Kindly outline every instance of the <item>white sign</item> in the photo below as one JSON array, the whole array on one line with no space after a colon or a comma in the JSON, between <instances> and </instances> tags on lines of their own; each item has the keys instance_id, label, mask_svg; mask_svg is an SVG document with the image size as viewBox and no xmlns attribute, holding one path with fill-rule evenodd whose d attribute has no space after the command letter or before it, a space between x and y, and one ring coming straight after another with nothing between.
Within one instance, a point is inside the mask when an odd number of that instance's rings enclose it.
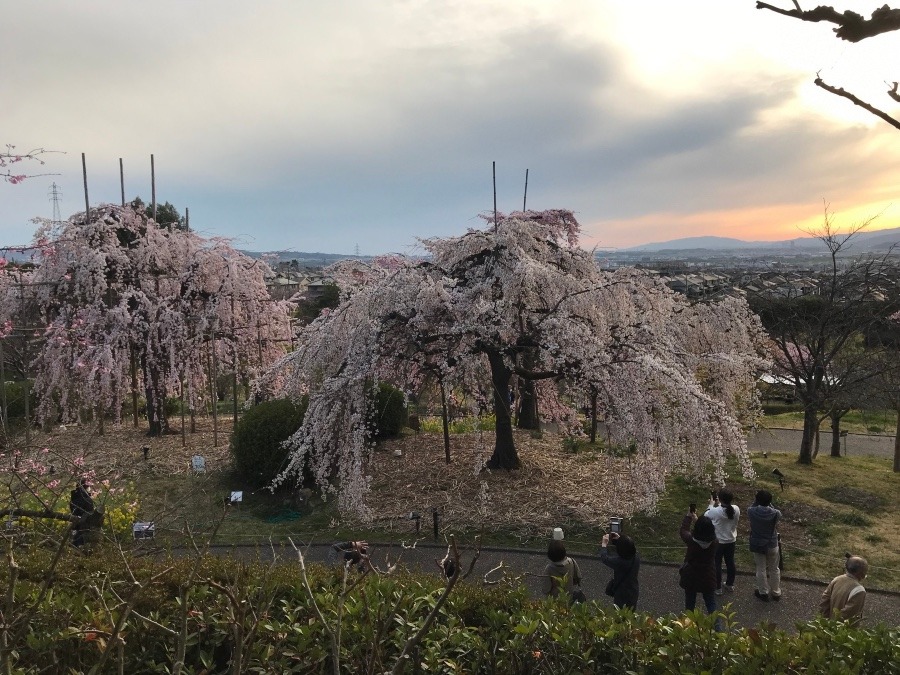
<instances>
[{"instance_id":1,"label":"white sign","mask_svg":"<svg viewBox=\"0 0 900 675\"><path fill-rule=\"evenodd\" d=\"M192 469L194 473L205 473L205 458L200 455L196 455L192 457Z\"/></svg>"},{"instance_id":2,"label":"white sign","mask_svg":"<svg viewBox=\"0 0 900 675\"><path fill-rule=\"evenodd\" d=\"M155 523L151 522L135 522L133 525L133 539L153 539L155 532Z\"/></svg>"},{"instance_id":3,"label":"white sign","mask_svg":"<svg viewBox=\"0 0 900 675\"><path fill-rule=\"evenodd\" d=\"M241 503L243 498L243 491L232 491L230 497L230 503Z\"/></svg>"}]
</instances>

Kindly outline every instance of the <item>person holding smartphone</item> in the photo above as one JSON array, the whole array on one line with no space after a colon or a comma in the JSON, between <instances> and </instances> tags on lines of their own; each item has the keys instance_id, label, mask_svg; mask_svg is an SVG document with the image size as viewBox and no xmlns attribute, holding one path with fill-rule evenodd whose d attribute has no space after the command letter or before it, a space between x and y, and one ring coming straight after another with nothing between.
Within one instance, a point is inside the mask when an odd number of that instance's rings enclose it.
<instances>
[{"instance_id":1,"label":"person holding smartphone","mask_svg":"<svg viewBox=\"0 0 900 675\"><path fill-rule=\"evenodd\" d=\"M640 568L640 560L634 541L629 537L616 532L611 532L603 535L601 542L600 561L606 566L613 570L613 575L606 586L605 594L613 598L614 604L618 607L627 607L636 610L639 593L638 575ZM608 548L610 544L616 549L616 555L609 555Z\"/></svg>"},{"instance_id":2,"label":"person holding smartphone","mask_svg":"<svg viewBox=\"0 0 900 675\"><path fill-rule=\"evenodd\" d=\"M686 546L685 558L680 570L680 586L685 592L685 610L693 610L696 605L696 597L698 593L702 595L708 615L716 612L716 602L715 597L716 579L714 563L717 544L714 525L707 516L697 516L695 503L691 503L689 513L683 517L679 533ZM716 630L720 629L720 621L716 620Z\"/></svg>"},{"instance_id":3,"label":"person holding smartphone","mask_svg":"<svg viewBox=\"0 0 900 675\"><path fill-rule=\"evenodd\" d=\"M723 591L733 592L736 574L735 557L735 550L738 524L740 516L740 509L733 502L733 494L727 490L722 490L718 492L712 492L710 502L705 514L714 524L717 543L715 558L716 578L717 582L716 595L722 595ZM724 559L726 570L726 579L723 587L722 581L722 563Z\"/></svg>"}]
</instances>

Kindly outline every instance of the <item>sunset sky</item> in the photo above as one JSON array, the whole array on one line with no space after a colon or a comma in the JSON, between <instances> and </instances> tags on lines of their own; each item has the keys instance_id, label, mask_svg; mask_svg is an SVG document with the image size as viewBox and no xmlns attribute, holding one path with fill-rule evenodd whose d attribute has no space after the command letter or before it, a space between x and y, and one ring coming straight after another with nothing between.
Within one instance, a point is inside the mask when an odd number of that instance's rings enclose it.
<instances>
[{"instance_id":1,"label":"sunset sky","mask_svg":"<svg viewBox=\"0 0 900 675\"><path fill-rule=\"evenodd\" d=\"M900 108L885 95L889 82L900 79L900 32L853 44L836 40L827 24L808 24L755 9L755 0L644 1L564 0L354 0L306 1L46 0L0 4L0 144L61 150L27 171L58 174L0 186L0 245L25 244L34 232L31 217L51 217L50 184L60 185L62 217L84 209L80 154L86 152L91 203L119 202L118 159L124 159L126 196L150 198L150 153L155 154L158 200L190 208L192 227L203 235L232 237L241 249L353 253L416 252L416 237L450 236L480 225L477 214L492 209L491 162L497 162L498 207L505 212L522 208L525 169L529 169L528 208L570 208L582 221L585 246L622 247L701 234L771 240L794 238L821 221L824 203L847 225L879 214L873 229L900 226L900 131L811 84L816 74L897 116ZM868 15L880 2L838 3Z\"/></svg>"}]
</instances>

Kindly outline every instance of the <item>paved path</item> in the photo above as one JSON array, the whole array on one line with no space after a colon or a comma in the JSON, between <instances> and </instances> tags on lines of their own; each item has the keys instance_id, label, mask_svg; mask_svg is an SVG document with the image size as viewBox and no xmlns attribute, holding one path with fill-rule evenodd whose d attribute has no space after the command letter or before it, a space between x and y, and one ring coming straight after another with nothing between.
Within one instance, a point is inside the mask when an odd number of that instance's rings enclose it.
<instances>
[{"instance_id":1,"label":"paved path","mask_svg":"<svg viewBox=\"0 0 900 675\"><path fill-rule=\"evenodd\" d=\"M738 573L735 593L718 596L719 603L730 603L738 624L745 626L757 625L761 622L770 622L790 631L796 622L814 618L824 585L816 582L789 580L783 582L783 600L765 603L753 597L754 576ZM684 605L683 591L679 588L677 567L644 563L639 576L641 589L638 610L658 616L682 612ZM469 581L479 583L484 574L502 562L508 567L511 576L526 575L523 580L535 598L539 595L540 578L547 561L545 553L527 550L486 549L482 551ZM442 558L446 548L420 544L414 549L403 549L398 545L380 544L373 546L373 560L377 566L383 566L387 557L394 562L399 554L402 562L411 568L437 574L436 559ZM611 599L604 595L604 589L611 573L595 556L574 555L582 572L584 589L589 600L596 600L605 605L611 605ZM892 626L900 626L900 593L868 592L864 626L879 621ZM216 554L246 557L257 557L257 549L250 547L214 547ZM329 546L315 545L306 549L306 560L324 562L328 560ZM278 550L279 557L288 560L296 559L296 553L291 549ZM271 560L271 549L259 549L260 556ZM465 570L472 557L467 553L462 557ZM703 607L702 598L698 597L698 607Z\"/></svg>"},{"instance_id":2,"label":"paved path","mask_svg":"<svg viewBox=\"0 0 900 675\"><path fill-rule=\"evenodd\" d=\"M787 429L761 429L748 436L748 451L753 452L785 452L799 454L802 431ZM846 454L850 456L859 455L893 458L894 452L894 436L859 434L849 434L846 438L842 440L842 453L846 448ZM820 455L830 453L831 443L831 433L822 433L820 443Z\"/></svg>"}]
</instances>

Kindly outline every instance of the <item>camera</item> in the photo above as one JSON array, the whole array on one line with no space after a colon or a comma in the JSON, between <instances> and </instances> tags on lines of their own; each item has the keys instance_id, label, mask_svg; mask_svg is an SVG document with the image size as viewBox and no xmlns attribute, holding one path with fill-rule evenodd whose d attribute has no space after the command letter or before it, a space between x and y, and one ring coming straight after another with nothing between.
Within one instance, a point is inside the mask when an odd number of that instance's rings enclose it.
<instances>
[{"instance_id":1,"label":"camera","mask_svg":"<svg viewBox=\"0 0 900 675\"><path fill-rule=\"evenodd\" d=\"M620 517L611 517L609 522L609 526L608 530L610 534L621 534L622 530L623 519Z\"/></svg>"},{"instance_id":2,"label":"camera","mask_svg":"<svg viewBox=\"0 0 900 675\"><path fill-rule=\"evenodd\" d=\"M689 505L689 512L692 513L696 513L697 508L697 504L695 502L691 502Z\"/></svg>"},{"instance_id":3,"label":"camera","mask_svg":"<svg viewBox=\"0 0 900 675\"><path fill-rule=\"evenodd\" d=\"M718 495L717 491L714 490L710 492L711 499L715 501L716 500L718 499Z\"/></svg>"}]
</instances>

